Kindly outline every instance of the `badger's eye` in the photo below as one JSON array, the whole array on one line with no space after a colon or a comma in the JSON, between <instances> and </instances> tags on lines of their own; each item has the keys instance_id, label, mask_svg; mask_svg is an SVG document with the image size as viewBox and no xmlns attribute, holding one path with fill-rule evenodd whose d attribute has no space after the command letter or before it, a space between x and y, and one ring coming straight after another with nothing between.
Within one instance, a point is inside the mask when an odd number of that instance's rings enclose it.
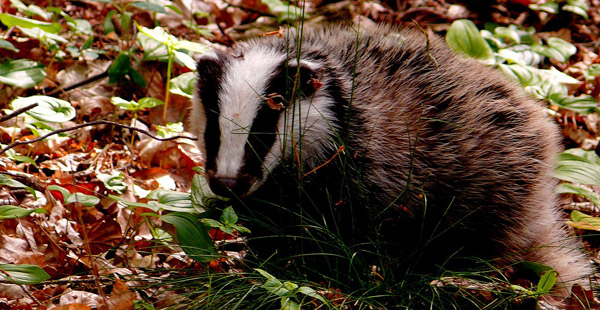
<instances>
[{"instance_id":1,"label":"badger's eye","mask_svg":"<svg viewBox=\"0 0 600 310\"><path fill-rule=\"evenodd\" d=\"M284 97L281 95L277 93L273 93L268 95L267 96L266 102L271 109L279 111L283 108L285 108L284 101Z\"/></svg>"}]
</instances>

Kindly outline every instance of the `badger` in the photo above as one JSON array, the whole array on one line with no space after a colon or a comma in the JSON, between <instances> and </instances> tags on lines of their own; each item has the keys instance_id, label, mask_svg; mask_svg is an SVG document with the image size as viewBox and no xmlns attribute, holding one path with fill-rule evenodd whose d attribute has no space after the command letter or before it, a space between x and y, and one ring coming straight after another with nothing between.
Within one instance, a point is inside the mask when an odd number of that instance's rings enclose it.
<instances>
[{"instance_id":1,"label":"badger","mask_svg":"<svg viewBox=\"0 0 600 310\"><path fill-rule=\"evenodd\" d=\"M371 218L362 222L348 220L345 226L362 225L379 228L393 247L414 249L418 234L435 245L427 257L451 256L457 253L489 260L501 267L522 261L536 262L552 267L558 274L563 292L576 282L585 285L592 271L577 241L570 237L557 207L553 174L554 157L560 151L558 131L540 105L494 69L453 54L441 39L418 30L384 26L368 29L339 26L285 30L282 35L261 37L238 43L227 51L216 51L200 56L197 65L197 83L190 115L190 131L198 137L198 146L205 156L205 175L211 190L217 195L242 199L262 193L262 198L281 192L296 192L305 183L309 201L318 196L324 199L311 205L325 213L336 213L341 220L352 212Z\"/></svg>"}]
</instances>

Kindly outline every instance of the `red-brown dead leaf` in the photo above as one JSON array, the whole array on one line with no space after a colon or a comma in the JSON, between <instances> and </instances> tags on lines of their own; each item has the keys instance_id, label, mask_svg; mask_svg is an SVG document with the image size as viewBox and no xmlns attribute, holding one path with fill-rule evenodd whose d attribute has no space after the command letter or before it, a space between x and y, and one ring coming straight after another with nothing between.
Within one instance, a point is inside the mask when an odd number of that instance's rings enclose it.
<instances>
[{"instance_id":1,"label":"red-brown dead leaf","mask_svg":"<svg viewBox=\"0 0 600 310\"><path fill-rule=\"evenodd\" d=\"M78 303L74 303L72 304L66 305L62 305L52 308L54 310L91 310L91 308L89 305Z\"/></svg>"},{"instance_id":2,"label":"red-brown dead leaf","mask_svg":"<svg viewBox=\"0 0 600 310\"><path fill-rule=\"evenodd\" d=\"M120 225L112 218L106 217L101 221L93 223L88 232L88 238L92 254L95 255L106 251L120 243L123 239L123 237Z\"/></svg>"},{"instance_id":3,"label":"red-brown dead leaf","mask_svg":"<svg viewBox=\"0 0 600 310\"><path fill-rule=\"evenodd\" d=\"M108 308L110 310L124 310L133 309L134 305L133 301L137 299L136 294L130 291L125 283L121 280L117 278L114 283L112 292L107 302Z\"/></svg>"},{"instance_id":4,"label":"red-brown dead leaf","mask_svg":"<svg viewBox=\"0 0 600 310\"><path fill-rule=\"evenodd\" d=\"M573 285L570 297L565 300L567 305L566 309L571 310L579 310L596 309L600 309L600 303L594 299L594 294L593 290L583 288L580 284Z\"/></svg>"}]
</instances>

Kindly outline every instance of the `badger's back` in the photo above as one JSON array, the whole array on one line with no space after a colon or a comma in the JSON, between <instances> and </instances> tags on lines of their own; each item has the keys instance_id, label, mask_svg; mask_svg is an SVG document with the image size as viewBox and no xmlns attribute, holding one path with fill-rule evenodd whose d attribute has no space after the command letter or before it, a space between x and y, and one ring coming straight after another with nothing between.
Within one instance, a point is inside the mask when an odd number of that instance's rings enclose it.
<instances>
[{"instance_id":1,"label":"badger's back","mask_svg":"<svg viewBox=\"0 0 600 310\"><path fill-rule=\"evenodd\" d=\"M396 239L412 239L411 229L422 226L428 237L451 249L462 249L465 255L474 255L488 259L499 258L505 262L528 260L544 263L556 269L564 283L584 282L590 270L575 241L569 240L555 204L553 169L554 157L559 150L557 131L538 104L526 96L499 73L476 62L453 55L439 38L416 31L381 27L374 30L357 32L349 28L330 27L321 29L304 29L300 37L297 32L288 32L285 38L273 37L252 40L235 47L231 53L217 55L199 62L199 84L192 119L206 154L209 181L221 190L246 189L236 194L256 191L268 179L268 175L280 171L282 159L301 160L312 178L321 176L332 188L330 171L339 172L339 168L327 160L340 151L340 145L350 155L354 180L348 184L389 222L385 230ZM242 143L238 152L221 146ZM272 106L282 99L287 102L280 111ZM228 162L228 154L237 152L238 161ZM236 123L237 134L227 127L222 123ZM269 136L252 133L259 130L270 132ZM248 120L235 118L249 112ZM240 135L239 128L246 128L246 135ZM244 82L230 85L236 78ZM254 91L258 99L249 99ZM211 143L221 145L211 150ZM405 226L408 221L419 224ZM244 168L253 162L254 168ZM346 175L334 174L334 179ZM262 68L255 67L262 60Z\"/></svg>"}]
</instances>

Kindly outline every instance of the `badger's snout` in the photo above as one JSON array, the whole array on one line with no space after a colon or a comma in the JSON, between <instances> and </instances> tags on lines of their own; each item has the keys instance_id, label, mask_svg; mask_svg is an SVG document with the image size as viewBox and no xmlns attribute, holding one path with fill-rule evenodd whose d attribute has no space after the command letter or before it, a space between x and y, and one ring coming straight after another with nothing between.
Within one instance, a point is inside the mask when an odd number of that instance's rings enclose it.
<instances>
[{"instance_id":1,"label":"badger's snout","mask_svg":"<svg viewBox=\"0 0 600 310\"><path fill-rule=\"evenodd\" d=\"M249 191L252 183L252 176L244 175L236 177L218 177L211 173L207 173L207 178L209 186L212 192L217 195L223 197L237 197L246 195Z\"/></svg>"}]
</instances>

